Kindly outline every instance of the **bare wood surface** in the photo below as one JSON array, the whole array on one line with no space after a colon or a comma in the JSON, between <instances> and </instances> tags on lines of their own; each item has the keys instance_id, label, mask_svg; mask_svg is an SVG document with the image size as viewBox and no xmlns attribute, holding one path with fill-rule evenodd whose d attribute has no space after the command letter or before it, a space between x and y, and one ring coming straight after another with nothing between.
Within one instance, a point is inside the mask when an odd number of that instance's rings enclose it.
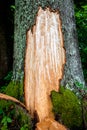
<instances>
[{"instance_id":1,"label":"bare wood surface","mask_svg":"<svg viewBox=\"0 0 87 130\"><path fill-rule=\"evenodd\" d=\"M25 100L25 104L27 108L30 112L33 117L36 112L38 118L40 122L44 120L46 118L54 118L53 115L52 110L52 106L50 98L50 94L52 90L54 90L58 91L59 89L60 78L61 79L62 79L63 71L63 66L65 63L65 51L63 45L63 37L61 29L61 23L60 19L59 14L56 10L55 12L52 11L48 8L44 10L41 8L40 7L36 18L36 23L33 27L32 32L30 29L27 33L26 49L25 62L25 75L24 84Z\"/></svg>"},{"instance_id":2,"label":"bare wood surface","mask_svg":"<svg viewBox=\"0 0 87 130\"><path fill-rule=\"evenodd\" d=\"M48 118L43 121L39 123L37 123L37 128L34 130L67 130L67 128L56 121L50 118Z\"/></svg>"}]
</instances>

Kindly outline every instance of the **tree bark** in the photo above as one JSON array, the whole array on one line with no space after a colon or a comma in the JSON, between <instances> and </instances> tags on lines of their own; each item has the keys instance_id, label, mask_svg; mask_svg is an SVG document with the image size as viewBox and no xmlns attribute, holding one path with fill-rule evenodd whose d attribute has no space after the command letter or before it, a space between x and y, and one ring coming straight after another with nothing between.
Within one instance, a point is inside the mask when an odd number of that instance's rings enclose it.
<instances>
[{"instance_id":1,"label":"tree bark","mask_svg":"<svg viewBox=\"0 0 87 130\"><path fill-rule=\"evenodd\" d=\"M50 9L59 11L61 20L62 22L62 31L64 38L64 45L66 53L66 63L64 69L64 75L61 81L61 85L65 86L66 87L71 87L73 88L76 81L77 81L85 85L85 83L82 69L80 57L79 53L79 49L77 37L75 21L74 14L74 5L72 0L60 0L62 1L54 0L56 1L48 0L37 0L39 1L33 0L34 1L28 0L16 0L15 3L16 8L15 15L15 26L14 49L14 56L13 75L13 80L18 81L19 81L23 80L24 76L24 59L25 61L25 69L28 64L26 61L25 55L27 46L26 45L26 36L28 32L29 34L28 30L32 30L31 32L35 31L34 30L34 25L36 21L36 16L38 9L38 7L42 7L44 10L46 7L50 7ZM25 76L28 74L28 76L34 79L33 82L36 82L36 77L31 77L33 73L37 76L37 80L39 78L33 70L31 73L30 73L31 69L27 72L28 69L26 69ZM36 91L40 92L41 92L40 88L41 87L37 87L35 88L39 88L39 89L34 89L34 97L36 92ZM46 121L40 117L39 116L39 120L43 123L42 121ZM26 84L30 83L32 81L30 80L26 80ZM31 39L33 33L30 34L28 41L29 40ZM31 105L33 101L34 103L34 99L32 102L32 97L30 97L30 99ZM33 90L31 89L27 90L28 88L26 90L26 91L32 93L30 90ZM47 97L45 95L44 99L45 101L45 97L46 97L46 101L49 96ZM36 84L34 83L32 83L34 88ZM25 99L27 99L27 97L29 93L25 96ZM35 54L32 51L31 56ZM44 87L45 89L45 83L44 84L41 82ZM30 46L29 50L31 51L32 49ZM39 130L39 128L37 124L37 129ZM39 96L42 96L41 93L38 93L41 95ZM30 62L29 66L30 67L31 64ZM55 81L55 79L53 79L51 80ZM32 59L29 59L27 60L31 60ZM54 86L53 89L55 90ZM27 107L27 103L26 102L26 105ZM44 129L42 128L41 128L41 130ZM35 62L31 61L33 63ZM43 90L43 91L46 90L46 89ZM47 93L47 92L48 91L44 92ZM27 109L32 109L30 108L29 108ZM54 74L53 77L55 76ZM38 51L40 51L39 49ZM36 69L35 67L34 69ZM59 80L58 78L57 80ZM31 85L30 87L32 87ZM27 102L29 101L25 101ZM29 107L31 107L30 105ZM42 107L41 105L40 107ZM35 109L37 109L36 107ZM40 126L42 127L44 126ZM30 82L27 82L28 81ZM40 102L41 104L41 101ZM38 106L39 108L39 105Z\"/></svg>"},{"instance_id":2,"label":"tree bark","mask_svg":"<svg viewBox=\"0 0 87 130\"><path fill-rule=\"evenodd\" d=\"M64 44L66 52L66 63L64 72L64 76L62 80L61 85L62 85L66 86L69 82L69 84L73 89L73 86L76 81L80 82L84 86L85 84L82 68L80 56L79 52L79 48L77 36L76 27L75 20L74 9L74 5L73 0L61 0L61 2L57 2L56 0L56 4L53 5L53 8L59 8L62 21L62 27L64 38Z\"/></svg>"},{"instance_id":3,"label":"tree bark","mask_svg":"<svg viewBox=\"0 0 87 130\"><path fill-rule=\"evenodd\" d=\"M84 85L85 84L84 79L82 68L81 61L79 53L78 41L77 37L75 21L74 12L74 7L73 0L60 0L62 1L55 0L54 2L50 0L49 1L43 0L36 1L26 0L20 0L18 1L16 0L15 3L16 8L15 13L15 24L14 41L14 57L13 74L13 79L21 81L22 78L23 80L24 74L24 60L26 44L26 33L29 28L32 28L32 25L35 24L35 17L38 10L38 6L42 6L44 9L46 6L50 6L52 9L59 10L61 19L62 21L62 30L64 37L64 45L66 52L66 64L64 70L64 75L60 85L62 85L66 86L68 83L72 85L76 80Z\"/></svg>"}]
</instances>

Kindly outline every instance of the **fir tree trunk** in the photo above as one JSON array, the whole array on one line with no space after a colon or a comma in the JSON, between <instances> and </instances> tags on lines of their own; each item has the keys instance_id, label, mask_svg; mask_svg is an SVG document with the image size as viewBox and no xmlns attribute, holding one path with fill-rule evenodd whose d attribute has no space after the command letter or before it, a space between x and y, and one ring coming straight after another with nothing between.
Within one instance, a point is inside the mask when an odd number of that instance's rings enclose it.
<instances>
[{"instance_id":1,"label":"fir tree trunk","mask_svg":"<svg viewBox=\"0 0 87 130\"><path fill-rule=\"evenodd\" d=\"M66 63L64 72L64 76L62 80L61 84L65 86L69 83L69 86L70 84L73 88L73 86L76 81L82 83L83 85L85 84L84 79L82 68L80 56L79 52L79 48L77 36L76 27L75 20L74 9L74 5L73 0L63 0L65 1L61 0L63 1L59 2L59 6L57 1L55 5L52 6L58 8L58 6L60 11L62 22L62 27L64 38L64 42L66 53Z\"/></svg>"},{"instance_id":2,"label":"fir tree trunk","mask_svg":"<svg viewBox=\"0 0 87 130\"><path fill-rule=\"evenodd\" d=\"M35 17L39 6L43 7L44 8L48 6L49 6L53 9L59 10L62 22L62 29L64 37L64 45L66 52L66 63L64 71L64 75L61 84L65 86L69 83L69 84L73 84L76 80L81 83L84 84L84 78L81 63L79 52L78 42L77 37L75 21L74 14L74 5L72 0L60 0L62 1L54 0L56 1L48 0L50 1L42 0L37 1L35 0L34 1L28 0L20 0L18 1L16 0L15 3L16 8L15 13L15 25L14 42L14 57L13 74L13 79L17 81L21 81L23 79L24 75L24 62L26 43L26 33L29 28L32 28L33 24L35 24Z\"/></svg>"},{"instance_id":3,"label":"fir tree trunk","mask_svg":"<svg viewBox=\"0 0 87 130\"><path fill-rule=\"evenodd\" d=\"M27 32L30 30L34 31L34 28L33 28L36 23L36 17L38 10L39 7L43 8L43 10L47 7L48 7L52 10L58 10L60 15L60 17L62 24L62 29L64 44L66 56L66 63L64 67L64 73L63 77L61 81L61 85L72 88L75 86L75 82L79 82L85 85L83 73L81 63L79 52L79 48L78 43L76 29L74 14L74 5L72 0L60 0L62 1L54 0L48 0L50 1L44 0L37 0L39 1L33 0L16 0L15 3L16 8L15 13L15 33L14 42L14 56L13 75L13 80L18 81L22 81L24 77L24 66L28 66L27 62L25 60L25 56L27 48L26 44ZM46 90L45 94L47 94L47 90L46 89L42 89L39 91L38 87L34 86L36 85L34 83L33 87L35 87L34 90L34 94L36 93L35 91L38 91L38 95L44 97L41 99L50 98L50 94L46 96L45 97L39 92ZM25 89L28 90L26 96L25 95L26 104L28 103L27 98L29 93L28 91L30 91L31 96L33 96L34 98L34 102L36 98L34 97L35 95L32 95L30 90L32 90L32 89L32 85L29 86L31 89L28 88ZM38 120L43 122L47 117L41 117L41 120L40 119ZM27 79L25 85L31 83ZM32 82L37 81L38 75L35 77L34 78L36 79ZM30 76L33 75L33 69L31 73L29 71ZM30 100L28 101L32 102L32 98L33 97L29 97ZM29 50L32 49L32 44L29 48ZM35 55L33 54L35 53L31 52L31 56ZM27 75L28 73L26 69L25 75ZM32 32L29 36L33 36L33 34ZM43 82L43 86L45 86L43 88L47 87L45 85ZM38 108L42 107L41 105L40 103ZM38 110L36 106L36 112L38 113ZM37 123L37 129L39 130L39 127ZM54 89L55 91L55 89L52 85L52 90ZM31 64L33 61L28 64L31 65ZM31 107L30 105L28 109ZM55 82L55 79L51 79L54 80ZM29 53L30 52L26 53L29 54ZM43 127L41 126L40 126L41 128ZM37 114L38 115L39 117L39 114ZM48 118L49 120L49 115Z\"/></svg>"}]
</instances>

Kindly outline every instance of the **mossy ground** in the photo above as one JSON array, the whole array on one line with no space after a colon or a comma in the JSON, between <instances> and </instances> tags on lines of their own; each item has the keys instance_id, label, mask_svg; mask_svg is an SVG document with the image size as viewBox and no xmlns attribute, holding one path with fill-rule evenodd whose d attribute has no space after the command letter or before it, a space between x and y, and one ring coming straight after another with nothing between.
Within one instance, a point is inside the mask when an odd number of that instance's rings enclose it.
<instances>
[{"instance_id":1,"label":"mossy ground","mask_svg":"<svg viewBox=\"0 0 87 130\"><path fill-rule=\"evenodd\" d=\"M83 106L83 116L85 128L87 129L87 94L86 94L82 101L84 102L82 102Z\"/></svg>"},{"instance_id":2,"label":"mossy ground","mask_svg":"<svg viewBox=\"0 0 87 130\"><path fill-rule=\"evenodd\" d=\"M3 92L8 95L14 97L22 102L24 101L24 96L23 87L23 83L21 82L22 83L18 82L15 82L11 81L8 85L8 87L7 85Z\"/></svg>"},{"instance_id":3,"label":"mossy ground","mask_svg":"<svg viewBox=\"0 0 87 130\"><path fill-rule=\"evenodd\" d=\"M24 109L18 105L14 103L11 101L0 100L0 128L1 128L0 130L13 130L11 129L16 130L32 130L33 125L32 124L32 120L28 112L26 111L24 111ZM11 120L11 122L8 122L6 119L6 118Z\"/></svg>"},{"instance_id":4,"label":"mossy ground","mask_svg":"<svg viewBox=\"0 0 87 130\"><path fill-rule=\"evenodd\" d=\"M83 123L82 114L82 104L81 102L82 100L78 99L78 98L73 92L69 90L64 88L65 87L61 87L59 92L52 91L51 97L53 105L53 111L55 115L57 122L58 120L61 124L62 123L72 130L83 130L82 127L82 121ZM5 115L7 115L13 120L12 125L15 123L16 123L16 127L20 126L18 127L21 127L16 129L20 130L20 128L24 128L26 130L31 130L32 128L32 123L30 115L29 115L23 111L25 110L20 109L20 107L14 103L10 101L6 101L2 100L0 102L0 127L2 127L1 119L4 118ZM22 102L24 101L23 84L23 83L16 82L11 81L5 88L3 92L6 94L16 98ZM83 103L84 111L83 115L86 123L87 121L87 100L83 100ZM19 122L18 125L18 126L17 126L17 122ZM12 127L11 125L7 124L11 127ZM4 111L4 115L3 113ZM14 106L16 107L13 107Z\"/></svg>"},{"instance_id":5,"label":"mossy ground","mask_svg":"<svg viewBox=\"0 0 87 130\"><path fill-rule=\"evenodd\" d=\"M3 128L0 130L13 130L11 129L17 130L15 129L20 130L32 130L32 120L30 114L19 105L14 103L15 102L10 101L0 100L0 128ZM6 86L3 92L4 93L10 96L14 97L22 102L24 101L23 87L23 83L16 82L16 83L12 81L7 85L9 86ZM2 119L6 118L4 117L9 118L13 121L10 123L7 122L6 126L4 126L3 122L2 124Z\"/></svg>"},{"instance_id":6,"label":"mossy ground","mask_svg":"<svg viewBox=\"0 0 87 130\"><path fill-rule=\"evenodd\" d=\"M80 130L80 129L82 130L82 113L81 102L74 93L67 89L65 89L62 87L61 87L59 92L52 91L52 93L51 98L52 96L53 110L54 112L57 120L65 125L69 128L71 129L69 130Z\"/></svg>"}]
</instances>

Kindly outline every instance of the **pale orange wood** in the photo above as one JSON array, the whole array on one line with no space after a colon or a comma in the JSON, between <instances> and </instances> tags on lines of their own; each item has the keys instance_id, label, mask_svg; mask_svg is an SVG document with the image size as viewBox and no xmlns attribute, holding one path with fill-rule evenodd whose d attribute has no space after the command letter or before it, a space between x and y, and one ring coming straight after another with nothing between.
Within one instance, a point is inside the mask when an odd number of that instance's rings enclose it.
<instances>
[{"instance_id":1,"label":"pale orange wood","mask_svg":"<svg viewBox=\"0 0 87 130\"><path fill-rule=\"evenodd\" d=\"M39 123L37 123L37 128L34 130L67 130L67 128L56 121L52 119L48 118L43 121Z\"/></svg>"},{"instance_id":2,"label":"pale orange wood","mask_svg":"<svg viewBox=\"0 0 87 130\"><path fill-rule=\"evenodd\" d=\"M58 91L59 89L60 78L61 79L62 79L63 73L63 67L65 63L65 52L63 42L63 37L61 27L61 23L58 11L52 11L48 8L44 10L41 8L40 7L36 18L36 23L33 27L32 32L30 29L27 33L26 49L25 62L25 75L24 84L25 100L25 104L27 108L30 112L33 117L36 112L40 122L45 120L45 118L53 118L52 107L50 96L51 91L54 90Z\"/></svg>"}]
</instances>

